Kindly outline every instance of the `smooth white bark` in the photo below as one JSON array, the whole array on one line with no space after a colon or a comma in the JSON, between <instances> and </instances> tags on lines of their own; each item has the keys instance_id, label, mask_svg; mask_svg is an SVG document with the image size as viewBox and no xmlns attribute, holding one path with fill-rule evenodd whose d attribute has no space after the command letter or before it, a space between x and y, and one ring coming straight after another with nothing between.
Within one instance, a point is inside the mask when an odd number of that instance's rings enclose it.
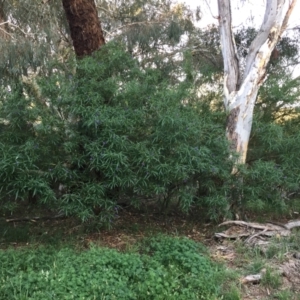
<instances>
[{"instance_id":1,"label":"smooth white bark","mask_svg":"<svg viewBox=\"0 0 300 300\"><path fill-rule=\"evenodd\" d=\"M287 25L288 20L297 0L266 0L266 5L263 23L257 35L251 44L246 59L244 68L241 66L238 55L237 50L232 31L231 11L230 0L218 0L219 14L219 22L221 42L224 65L224 104L228 113L228 117L226 135L231 144L232 150L240 153L239 163L245 163L249 140L252 126L253 112L259 88L264 81L266 76L266 67L273 51Z\"/></svg>"}]
</instances>

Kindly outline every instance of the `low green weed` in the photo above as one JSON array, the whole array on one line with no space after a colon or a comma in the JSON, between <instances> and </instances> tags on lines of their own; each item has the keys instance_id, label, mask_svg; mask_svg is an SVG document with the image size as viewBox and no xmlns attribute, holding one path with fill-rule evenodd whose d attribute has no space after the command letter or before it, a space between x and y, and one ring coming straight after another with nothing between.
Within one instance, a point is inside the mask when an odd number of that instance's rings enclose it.
<instances>
[{"instance_id":1,"label":"low green weed","mask_svg":"<svg viewBox=\"0 0 300 300\"><path fill-rule=\"evenodd\" d=\"M272 288L278 288L281 284L281 280L280 275L269 268L268 269L267 267L266 272L262 278L261 283L266 286L268 286Z\"/></svg>"},{"instance_id":2,"label":"low green weed","mask_svg":"<svg viewBox=\"0 0 300 300\"><path fill-rule=\"evenodd\" d=\"M283 290L279 292L275 295L275 299L282 300L288 300L293 299L293 293L288 289L284 290Z\"/></svg>"},{"instance_id":3,"label":"low green weed","mask_svg":"<svg viewBox=\"0 0 300 300\"><path fill-rule=\"evenodd\" d=\"M272 243L268 248L265 254L268 259L270 259L278 255L278 254L280 250L280 248L278 244L277 245L273 243Z\"/></svg>"},{"instance_id":4,"label":"low green weed","mask_svg":"<svg viewBox=\"0 0 300 300\"><path fill-rule=\"evenodd\" d=\"M87 251L77 252L69 248L58 249L41 247L37 249L26 249L0 251L0 280L1 284L0 299L127 299L185 299L189 300L196 299L216 299L220 294L219 287L222 280L222 269L211 263L205 255L204 247L187 239L162 237L145 240L139 249L142 254L134 253L122 253L109 249L94 247Z\"/></svg>"},{"instance_id":5,"label":"low green weed","mask_svg":"<svg viewBox=\"0 0 300 300\"><path fill-rule=\"evenodd\" d=\"M241 294L238 288L234 286L230 286L229 290L225 293L222 299L225 300L241 300L242 298L241 299Z\"/></svg>"},{"instance_id":6,"label":"low green weed","mask_svg":"<svg viewBox=\"0 0 300 300\"><path fill-rule=\"evenodd\" d=\"M265 266L265 262L261 259L256 259L256 260L249 264L246 268L247 272L250 274L256 274L260 272L264 267Z\"/></svg>"}]
</instances>

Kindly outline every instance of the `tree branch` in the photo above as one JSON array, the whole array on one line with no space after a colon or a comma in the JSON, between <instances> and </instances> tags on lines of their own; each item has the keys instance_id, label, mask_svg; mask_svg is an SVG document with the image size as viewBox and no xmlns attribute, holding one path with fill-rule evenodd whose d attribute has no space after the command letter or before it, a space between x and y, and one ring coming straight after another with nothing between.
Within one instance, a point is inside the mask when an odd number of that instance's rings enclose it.
<instances>
[{"instance_id":1,"label":"tree branch","mask_svg":"<svg viewBox=\"0 0 300 300\"><path fill-rule=\"evenodd\" d=\"M232 30L232 21L230 0L218 0L219 14L219 22L221 42L222 48L222 52L224 64L224 75L225 80L224 85L225 92L229 94L238 90L240 83L240 69L238 56L237 49L234 38Z\"/></svg>"},{"instance_id":2,"label":"tree branch","mask_svg":"<svg viewBox=\"0 0 300 300\"><path fill-rule=\"evenodd\" d=\"M266 41L267 40L271 30L275 23L277 11L279 1L273 0L267 0L267 1L264 18L260 29L257 35L253 41L252 42L249 49L249 53L246 59L246 66L244 72L243 79L244 79L248 76L258 52L262 46Z\"/></svg>"},{"instance_id":3,"label":"tree branch","mask_svg":"<svg viewBox=\"0 0 300 300\"><path fill-rule=\"evenodd\" d=\"M288 21L293 10L296 4L297 0L292 0L291 5L290 3L289 8L285 16L281 29L280 35L282 35L282 34L286 28L287 26Z\"/></svg>"}]
</instances>

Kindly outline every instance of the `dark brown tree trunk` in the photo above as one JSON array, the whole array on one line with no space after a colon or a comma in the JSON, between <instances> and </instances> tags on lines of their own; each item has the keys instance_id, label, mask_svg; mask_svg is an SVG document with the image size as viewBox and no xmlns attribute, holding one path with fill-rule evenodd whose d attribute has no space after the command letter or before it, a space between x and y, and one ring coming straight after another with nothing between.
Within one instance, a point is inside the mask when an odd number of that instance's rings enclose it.
<instances>
[{"instance_id":1,"label":"dark brown tree trunk","mask_svg":"<svg viewBox=\"0 0 300 300\"><path fill-rule=\"evenodd\" d=\"M9 34L9 30L8 23L6 23L7 19L5 14L4 12L3 5L3 1L1 1L0 4L0 34L0 38L7 39L10 37Z\"/></svg>"},{"instance_id":2,"label":"dark brown tree trunk","mask_svg":"<svg viewBox=\"0 0 300 300\"><path fill-rule=\"evenodd\" d=\"M76 55L80 58L84 56L89 55L95 51L100 49L102 45L106 43L103 34L96 7L94 0L62 0L63 5L69 25L72 40Z\"/></svg>"}]
</instances>

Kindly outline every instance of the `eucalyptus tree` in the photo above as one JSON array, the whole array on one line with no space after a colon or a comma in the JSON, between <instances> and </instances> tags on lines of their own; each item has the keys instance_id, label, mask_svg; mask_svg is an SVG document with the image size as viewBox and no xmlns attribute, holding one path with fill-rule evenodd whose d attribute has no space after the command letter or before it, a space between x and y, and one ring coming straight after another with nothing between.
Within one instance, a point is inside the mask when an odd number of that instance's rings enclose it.
<instances>
[{"instance_id":1,"label":"eucalyptus tree","mask_svg":"<svg viewBox=\"0 0 300 300\"><path fill-rule=\"evenodd\" d=\"M194 23L195 15L187 6L177 1L169 0L163 0L159 1L155 0L127 0L129 1L119 0L115 1L109 0L100 0L96 2L104 34L107 41L113 40L118 41L125 45L128 52L134 57L138 58L139 64L141 68L150 67L159 69L162 74L170 79L170 84L179 83L178 79L184 77L186 72L182 67L182 63L185 58L186 51L192 48L186 45L185 39L192 34L195 29Z\"/></svg>"},{"instance_id":2,"label":"eucalyptus tree","mask_svg":"<svg viewBox=\"0 0 300 300\"><path fill-rule=\"evenodd\" d=\"M19 81L22 75L26 75L30 72L44 74L48 74L52 72L54 66L49 66L48 62L58 57L62 60L70 43L67 28L67 24L61 2L55 1L51 1L51 5L46 1L1 1L0 6L1 32L0 37L1 41L0 46L0 68L1 80L4 85L9 84L11 85L15 80Z\"/></svg>"},{"instance_id":3,"label":"eucalyptus tree","mask_svg":"<svg viewBox=\"0 0 300 300\"><path fill-rule=\"evenodd\" d=\"M13 78L19 80L21 75L27 75L28 71L35 74L48 75L52 73L53 69L62 68L67 72L69 67L63 65L73 54L72 48L74 44L75 53L79 47L88 47L92 50L98 48L104 41L118 40L126 44L127 50L134 56L139 56L140 66L153 64L159 68L167 70L171 66L165 67L166 63L176 65L178 58L172 59L178 52L182 53L180 47L182 46L181 39L184 35L188 35L194 28L192 12L185 6L169 0L159 1L155 0L147 1L134 0L126 1L122 0L114 1L110 0L78 1L57 0L51 1L38 1L20 0L10 1L0 0L0 36L2 40L0 44L0 68L1 80L11 83ZM76 30L86 30L91 32L91 36L77 34ZM79 4L85 5L85 10L78 12ZM103 36L102 36L99 18L101 21ZM75 23L70 27L70 21ZM54 62L60 62L59 66ZM90 45L95 43L95 47ZM77 15L78 19L74 19Z\"/></svg>"},{"instance_id":4,"label":"eucalyptus tree","mask_svg":"<svg viewBox=\"0 0 300 300\"><path fill-rule=\"evenodd\" d=\"M79 0L75 1L71 0L62 0L63 5L69 25L71 35L73 42L74 49L77 57L82 57L86 55L89 55L95 51L100 49L101 46L105 44L105 41L100 23L96 6L94 0Z\"/></svg>"},{"instance_id":5,"label":"eucalyptus tree","mask_svg":"<svg viewBox=\"0 0 300 300\"><path fill-rule=\"evenodd\" d=\"M256 101L259 88L265 80L267 76L266 69L273 51L276 45L280 39L287 26L289 18L296 4L296 0L266 0L264 19L261 25L260 29L250 45L248 54L246 55L245 59L241 59L237 50L232 28L232 21L231 0L218 0L220 34L224 66L224 104L228 114L227 126L226 131L227 137L231 144L231 149L239 154L239 163L245 163L252 124L253 116L253 112Z\"/></svg>"}]
</instances>

